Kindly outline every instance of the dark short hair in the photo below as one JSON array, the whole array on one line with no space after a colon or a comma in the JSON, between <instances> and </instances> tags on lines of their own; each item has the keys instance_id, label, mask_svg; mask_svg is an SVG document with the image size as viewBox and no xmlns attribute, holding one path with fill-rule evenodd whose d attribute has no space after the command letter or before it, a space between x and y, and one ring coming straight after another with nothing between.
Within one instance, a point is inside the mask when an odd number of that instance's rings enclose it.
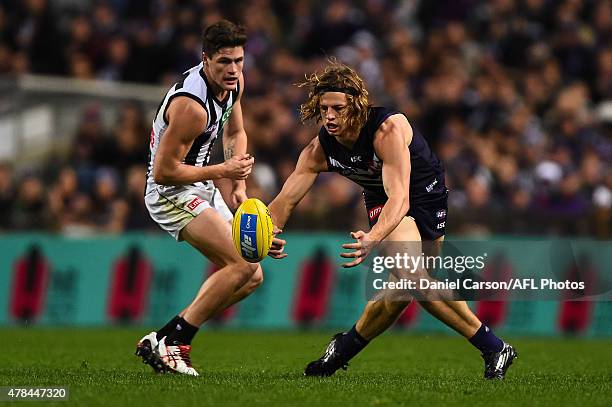
<instances>
[{"instance_id":1,"label":"dark short hair","mask_svg":"<svg viewBox=\"0 0 612 407\"><path fill-rule=\"evenodd\" d=\"M224 19L206 27L203 32L203 52L210 58L222 48L229 47L244 47L247 40L245 29L242 25L237 25L229 21Z\"/></svg>"}]
</instances>

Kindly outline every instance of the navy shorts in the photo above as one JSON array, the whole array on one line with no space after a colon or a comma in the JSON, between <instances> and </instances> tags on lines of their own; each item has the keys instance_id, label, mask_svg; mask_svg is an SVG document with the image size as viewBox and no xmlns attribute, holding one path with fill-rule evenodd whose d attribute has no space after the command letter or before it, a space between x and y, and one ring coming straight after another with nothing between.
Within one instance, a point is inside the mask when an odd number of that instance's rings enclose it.
<instances>
[{"instance_id":1,"label":"navy shorts","mask_svg":"<svg viewBox=\"0 0 612 407\"><path fill-rule=\"evenodd\" d=\"M428 202L410 203L410 208L406 216L410 216L414 219L420 234L422 240L434 240L445 235L448 205L448 190L438 197L427 201ZM388 198L384 196L365 191L363 193L370 226L373 227L377 222L383 207Z\"/></svg>"}]
</instances>

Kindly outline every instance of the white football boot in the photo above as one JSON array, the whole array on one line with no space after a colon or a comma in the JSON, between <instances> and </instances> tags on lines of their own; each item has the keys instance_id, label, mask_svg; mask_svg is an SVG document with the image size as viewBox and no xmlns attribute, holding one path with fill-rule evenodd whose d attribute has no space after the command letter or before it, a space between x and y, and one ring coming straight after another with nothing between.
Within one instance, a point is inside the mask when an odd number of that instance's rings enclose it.
<instances>
[{"instance_id":1,"label":"white football boot","mask_svg":"<svg viewBox=\"0 0 612 407\"><path fill-rule=\"evenodd\" d=\"M167 370L165 364L162 362L157 349L158 348L157 333L155 332L151 332L146 335L137 343L137 347L135 353L138 356L142 358L143 363L150 365L156 373L162 373Z\"/></svg>"},{"instance_id":2,"label":"white football boot","mask_svg":"<svg viewBox=\"0 0 612 407\"><path fill-rule=\"evenodd\" d=\"M163 337L158 344L158 352L162 362L168 370L179 373L194 376L199 376L198 372L192 367L190 359L191 345L167 345L165 342L167 337Z\"/></svg>"}]
</instances>

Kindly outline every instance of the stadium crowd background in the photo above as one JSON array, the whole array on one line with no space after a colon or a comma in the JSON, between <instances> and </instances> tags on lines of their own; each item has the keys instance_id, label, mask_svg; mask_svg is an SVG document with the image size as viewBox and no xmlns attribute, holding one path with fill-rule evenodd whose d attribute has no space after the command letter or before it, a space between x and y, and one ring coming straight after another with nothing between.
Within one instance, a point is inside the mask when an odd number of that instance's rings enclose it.
<instances>
[{"instance_id":1,"label":"stadium crowd background","mask_svg":"<svg viewBox=\"0 0 612 407\"><path fill-rule=\"evenodd\" d=\"M270 201L292 170L300 149L316 134L317 126L301 126L297 109L305 94L294 85L307 73L320 68L331 54L357 68L367 82L375 103L399 108L425 136L445 164L450 195L448 233L567 234L607 238L611 235L612 173L609 166L612 153L612 1L602 0L501 0L491 1L457 0L423 1L414 0L312 1L298 0L200 1L160 0L0 0L0 75L17 76L27 73L155 84L172 85L179 74L201 60L201 27L224 17L245 24L249 37L245 66L246 90L242 105L251 152L256 158L256 168L249 182L249 194ZM84 110L68 156L51 158L37 168L24 169L10 162L0 163L0 231L44 230L75 234L137 230L159 231L149 218L142 202L151 119L139 103L124 103L118 120L108 128L95 104ZM359 189L343 178L324 174L299 208L288 229L346 230L365 226L366 218Z\"/></svg>"}]
</instances>

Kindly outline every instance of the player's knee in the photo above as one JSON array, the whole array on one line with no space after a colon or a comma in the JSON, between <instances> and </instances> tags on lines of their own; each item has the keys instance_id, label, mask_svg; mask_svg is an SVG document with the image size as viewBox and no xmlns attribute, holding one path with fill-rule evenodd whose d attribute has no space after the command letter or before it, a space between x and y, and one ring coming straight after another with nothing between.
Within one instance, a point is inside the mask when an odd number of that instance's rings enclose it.
<instances>
[{"instance_id":1,"label":"player's knee","mask_svg":"<svg viewBox=\"0 0 612 407\"><path fill-rule=\"evenodd\" d=\"M255 272L252 276L250 280L250 284L253 288L254 289L258 287L262 284L264 279L263 272L261 266L258 266Z\"/></svg>"},{"instance_id":2,"label":"player's knee","mask_svg":"<svg viewBox=\"0 0 612 407\"><path fill-rule=\"evenodd\" d=\"M243 285L251 281L254 277L258 269L260 268L258 264L256 264L245 262L240 262L236 268L240 282L240 285Z\"/></svg>"}]
</instances>

